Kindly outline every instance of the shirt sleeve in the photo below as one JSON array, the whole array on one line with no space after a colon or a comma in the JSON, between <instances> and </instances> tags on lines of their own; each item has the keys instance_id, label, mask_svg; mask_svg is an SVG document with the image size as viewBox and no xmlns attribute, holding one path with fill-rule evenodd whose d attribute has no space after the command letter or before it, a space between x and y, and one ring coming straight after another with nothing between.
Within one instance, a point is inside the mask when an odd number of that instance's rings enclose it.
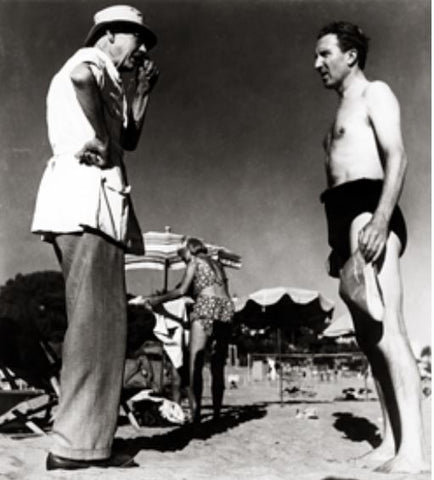
<instances>
[{"instance_id":1,"label":"shirt sleeve","mask_svg":"<svg viewBox=\"0 0 434 480\"><path fill-rule=\"evenodd\" d=\"M98 65L92 62L85 62L88 64L91 71L100 89L102 89L104 85L104 73L102 68Z\"/></svg>"},{"instance_id":2,"label":"shirt sleeve","mask_svg":"<svg viewBox=\"0 0 434 480\"><path fill-rule=\"evenodd\" d=\"M78 50L73 58L76 65L79 63L83 63L88 65L96 81L99 88L103 88L105 82L104 81L106 66L104 60L100 56L95 48L83 48Z\"/></svg>"}]
</instances>

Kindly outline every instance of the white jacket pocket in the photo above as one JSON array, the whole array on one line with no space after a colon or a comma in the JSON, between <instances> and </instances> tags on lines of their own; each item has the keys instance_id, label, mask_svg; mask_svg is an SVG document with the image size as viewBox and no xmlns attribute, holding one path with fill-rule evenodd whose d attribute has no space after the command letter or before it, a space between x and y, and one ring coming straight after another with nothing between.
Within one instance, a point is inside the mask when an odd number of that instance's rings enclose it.
<instances>
[{"instance_id":1,"label":"white jacket pocket","mask_svg":"<svg viewBox=\"0 0 434 480\"><path fill-rule=\"evenodd\" d=\"M128 215L129 203L128 199L131 188L128 185L120 189L109 184L104 177L101 181L100 198L98 217L98 229L109 236L118 241L123 243L126 239Z\"/></svg>"}]
</instances>

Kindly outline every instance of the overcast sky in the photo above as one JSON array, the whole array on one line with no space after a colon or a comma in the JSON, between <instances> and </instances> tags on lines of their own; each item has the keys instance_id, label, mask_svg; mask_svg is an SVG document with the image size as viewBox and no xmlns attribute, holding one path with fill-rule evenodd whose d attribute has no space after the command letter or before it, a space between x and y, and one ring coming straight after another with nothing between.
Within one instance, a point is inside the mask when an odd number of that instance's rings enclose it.
<instances>
[{"instance_id":1,"label":"overcast sky","mask_svg":"<svg viewBox=\"0 0 434 480\"><path fill-rule=\"evenodd\" d=\"M232 292L242 296L264 287L289 286L319 290L336 302L336 317L346 311L338 297L336 281L328 278L324 266L328 252L325 217L318 197L326 187L321 143L338 103L336 93L324 89L313 65L316 32L328 21L342 19L358 23L372 40L366 71L368 78L386 80L401 102L404 141L410 164L401 204L409 229L409 245L402 260L405 294L405 312L410 337L423 346L430 335L431 290L430 197L431 182L430 65L430 3L424 0L302 0L158 0L128 2L144 11L148 22L160 39L152 54L162 73L152 98L139 148L126 156L136 209L143 231L160 230L169 224L174 232L202 237L209 242L224 245L243 256L243 269L229 272ZM92 15L99 9L119 2L57 0L47 1L0 0L1 106L0 285L19 273L58 268L50 248L29 232L39 180L50 154L45 121L45 100L50 78L83 41L91 25ZM128 290L141 294L162 286L162 275L145 271L128 273Z\"/></svg>"}]
</instances>

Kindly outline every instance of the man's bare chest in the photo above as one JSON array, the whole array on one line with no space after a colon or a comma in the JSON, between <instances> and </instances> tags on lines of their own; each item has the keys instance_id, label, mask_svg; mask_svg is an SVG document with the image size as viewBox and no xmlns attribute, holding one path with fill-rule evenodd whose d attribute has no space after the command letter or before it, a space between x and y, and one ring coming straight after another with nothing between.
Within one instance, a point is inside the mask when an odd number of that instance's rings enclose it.
<instances>
[{"instance_id":1,"label":"man's bare chest","mask_svg":"<svg viewBox=\"0 0 434 480\"><path fill-rule=\"evenodd\" d=\"M363 102L354 100L342 102L339 106L333 123L329 133L330 142L338 142L347 139L362 137L371 131L371 127L367 110Z\"/></svg>"}]
</instances>

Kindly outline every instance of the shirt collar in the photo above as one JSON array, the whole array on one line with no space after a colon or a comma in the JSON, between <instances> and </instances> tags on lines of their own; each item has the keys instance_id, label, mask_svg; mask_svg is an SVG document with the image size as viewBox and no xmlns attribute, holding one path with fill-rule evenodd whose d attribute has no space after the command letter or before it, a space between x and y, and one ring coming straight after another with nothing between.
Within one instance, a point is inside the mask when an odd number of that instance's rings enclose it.
<instances>
[{"instance_id":1,"label":"shirt collar","mask_svg":"<svg viewBox=\"0 0 434 480\"><path fill-rule=\"evenodd\" d=\"M98 48L96 47L89 47L94 50L97 55L104 63L111 78L115 81L120 85L122 85L122 79L119 72L116 68L111 58L104 52Z\"/></svg>"}]
</instances>

